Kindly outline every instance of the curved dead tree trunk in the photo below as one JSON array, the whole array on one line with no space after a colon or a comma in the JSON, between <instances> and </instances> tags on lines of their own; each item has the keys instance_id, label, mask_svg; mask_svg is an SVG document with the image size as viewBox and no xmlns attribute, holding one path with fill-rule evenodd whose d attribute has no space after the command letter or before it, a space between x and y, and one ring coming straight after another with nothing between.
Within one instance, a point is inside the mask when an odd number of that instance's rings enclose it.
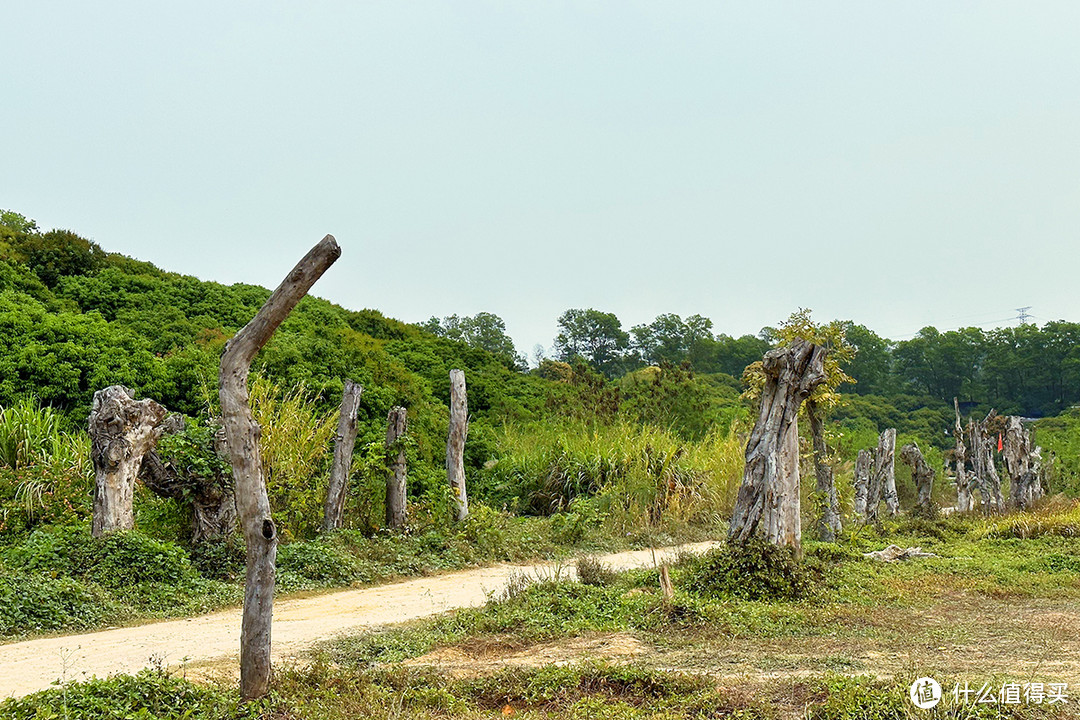
<instances>
[{"instance_id":1,"label":"curved dead tree trunk","mask_svg":"<svg viewBox=\"0 0 1080 720\"><path fill-rule=\"evenodd\" d=\"M404 528L406 517L407 466L404 441L407 431L407 410L403 407L395 406L388 413L385 447L389 461L389 470L386 483L386 501L385 505L386 525L391 528L397 529Z\"/></svg>"},{"instance_id":2,"label":"curved dead tree trunk","mask_svg":"<svg viewBox=\"0 0 1080 720\"><path fill-rule=\"evenodd\" d=\"M824 423L821 410L813 399L807 399L805 405L806 412L811 428L816 479L816 493L820 503L819 514L817 520L819 540L833 542L842 529L838 500L832 467L828 463L824 431Z\"/></svg>"},{"instance_id":3,"label":"curved dead tree trunk","mask_svg":"<svg viewBox=\"0 0 1080 720\"><path fill-rule=\"evenodd\" d=\"M970 419L968 426L968 435L971 445L971 452L974 476L981 496L984 513L999 512L1004 509L1000 479L993 460L994 447L987 429L988 424L998 415L992 410L981 423Z\"/></svg>"},{"instance_id":4,"label":"curved dead tree trunk","mask_svg":"<svg viewBox=\"0 0 1080 720\"><path fill-rule=\"evenodd\" d=\"M825 380L823 362L826 351L824 347L797 338L790 346L774 349L765 354L762 365L766 380L762 393L759 415L746 447L744 478L738 494L728 537L735 542L744 542L757 535L772 543L790 546L801 552L797 414L800 406L813 390Z\"/></svg>"},{"instance_id":5,"label":"curved dead tree trunk","mask_svg":"<svg viewBox=\"0 0 1080 720\"><path fill-rule=\"evenodd\" d=\"M446 460L448 480L454 496L457 520L462 522L468 515L468 504L465 473L464 472L464 450L468 429L468 417L466 388L464 371L453 368L450 372L451 393L449 430L447 443Z\"/></svg>"},{"instance_id":6,"label":"curved dead tree trunk","mask_svg":"<svg viewBox=\"0 0 1080 720\"><path fill-rule=\"evenodd\" d=\"M92 535L98 537L110 531L133 528L134 522L132 502L135 483L144 457L155 445L163 430L161 426L166 414L165 408L149 398L135 402L132 390L115 385L95 392L88 425L92 443L92 459L95 472L95 489L93 507Z\"/></svg>"},{"instance_id":7,"label":"curved dead tree trunk","mask_svg":"<svg viewBox=\"0 0 1080 720\"><path fill-rule=\"evenodd\" d=\"M865 449L858 452L854 470L853 488L854 490L853 511L856 516L862 520L866 521L869 488L872 472L873 454L871 450Z\"/></svg>"},{"instance_id":8,"label":"curved dead tree trunk","mask_svg":"<svg viewBox=\"0 0 1080 720\"><path fill-rule=\"evenodd\" d=\"M934 476L934 470L929 466L917 445L912 442L903 446L899 454L902 461L911 467L912 477L916 490L916 501L914 514L926 518L932 518L936 513L931 499Z\"/></svg>"},{"instance_id":9,"label":"curved dead tree trunk","mask_svg":"<svg viewBox=\"0 0 1080 720\"><path fill-rule=\"evenodd\" d=\"M957 498L956 509L960 512L966 512L975 508L971 492L971 477L967 472L966 464L967 454L963 428L957 398L954 397L955 423L954 431L955 441L955 463Z\"/></svg>"},{"instance_id":10,"label":"curved dead tree trunk","mask_svg":"<svg viewBox=\"0 0 1080 720\"><path fill-rule=\"evenodd\" d=\"M236 526L237 515L232 480L226 473L216 472L208 476L202 476L189 472L180 473L169 458L163 458L155 449L145 455L138 477L140 481L155 494L183 503L190 502L193 510L191 531L193 543L201 543L225 537L232 533ZM182 432L184 422L179 415L170 415L165 422L165 434ZM219 429L214 438L215 451L223 457L227 456L223 429Z\"/></svg>"},{"instance_id":11,"label":"curved dead tree trunk","mask_svg":"<svg viewBox=\"0 0 1080 720\"><path fill-rule=\"evenodd\" d=\"M1011 502L1014 507L1022 510L1031 507L1038 495L1039 478L1033 466L1033 453L1030 432L1024 428L1019 417L1011 416L1007 419L1003 446L1006 469L1010 476L1011 492Z\"/></svg>"},{"instance_id":12,"label":"curved dead tree trunk","mask_svg":"<svg viewBox=\"0 0 1080 720\"><path fill-rule=\"evenodd\" d=\"M340 249L332 236L328 235L298 263L254 317L227 344L221 360L219 379L219 394L236 491L237 507L246 542L247 564L241 638L241 696L248 699L264 696L269 688L271 628L277 536L268 501L259 448L260 427L254 419L249 404L247 381L252 361L280 324L315 282L340 255Z\"/></svg>"},{"instance_id":13,"label":"curved dead tree trunk","mask_svg":"<svg viewBox=\"0 0 1080 720\"><path fill-rule=\"evenodd\" d=\"M357 415L363 387L351 380L346 378L340 409L333 461L325 502L323 530L328 531L341 527L345 500L357 433Z\"/></svg>"},{"instance_id":14,"label":"curved dead tree trunk","mask_svg":"<svg viewBox=\"0 0 1080 720\"><path fill-rule=\"evenodd\" d=\"M899 506L895 483L895 450L896 428L888 428L880 434L878 445L874 454L874 462L868 491L866 516L868 521L877 522L879 518L879 504L883 499L890 517L899 513Z\"/></svg>"}]
</instances>

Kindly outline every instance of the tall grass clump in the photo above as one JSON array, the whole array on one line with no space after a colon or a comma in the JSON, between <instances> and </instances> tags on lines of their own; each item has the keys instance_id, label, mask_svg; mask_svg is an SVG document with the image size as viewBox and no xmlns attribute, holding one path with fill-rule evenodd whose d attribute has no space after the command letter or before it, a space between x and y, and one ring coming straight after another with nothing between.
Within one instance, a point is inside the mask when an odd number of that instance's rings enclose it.
<instances>
[{"instance_id":1,"label":"tall grass clump","mask_svg":"<svg viewBox=\"0 0 1080 720\"><path fill-rule=\"evenodd\" d=\"M1080 502L1062 499L1058 502L1053 502L1058 498L1053 498L1049 504L1035 510L1013 513L998 519L989 518L972 531L976 538L1012 538L1027 539L1051 536L1064 537L1080 537Z\"/></svg>"},{"instance_id":2,"label":"tall grass clump","mask_svg":"<svg viewBox=\"0 0 1080 720\"><path fill-rule=\"evenodd\" d=\"M504 427L499 437L500 459L485 471L484 484L492 499L531 514L548 515L568 508L577 498L595 498L614 528L623 531L659 526L664 521L691 522L709 521L729 514L742 475L743 451L736 424L724 432L712 432L697 442L687 441L667 430L623 422L606 425L570 421L560 424L536 424Z\"/></svg>"}]
</instances>

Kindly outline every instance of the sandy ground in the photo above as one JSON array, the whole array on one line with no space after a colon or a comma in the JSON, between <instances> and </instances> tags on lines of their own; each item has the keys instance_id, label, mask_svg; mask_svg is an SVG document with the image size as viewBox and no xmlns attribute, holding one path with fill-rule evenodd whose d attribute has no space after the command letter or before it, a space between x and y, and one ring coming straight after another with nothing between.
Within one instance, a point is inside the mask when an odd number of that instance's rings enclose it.
<instances>
[{"instance_id":1,"label":"sandy ground","mask_svg":"<svg viewBox=\"0 0 1080 720\"><path fill-rule=\"evenodd\" d=\"M56 680L77 680L119 673L131 673L152 665L177 666L183 664L222 665L239 657L240 609L235 609L192 618L0 645L0 698L25 695L48 687ZM386 585L334 592L311 597L282 600L274 603L273 652L275 660L294 659L314 644L341 633L412 620L458 608L484 605L489 594L498 593L513 574L574 575L573 564L546 563L531 565L499 565L401 581ZM678 547L611 554L600 558L616 570L653 566L655 562L671 559L681 552L703 552L718 543L698 543Z\"/></svg>"}]
</instances>

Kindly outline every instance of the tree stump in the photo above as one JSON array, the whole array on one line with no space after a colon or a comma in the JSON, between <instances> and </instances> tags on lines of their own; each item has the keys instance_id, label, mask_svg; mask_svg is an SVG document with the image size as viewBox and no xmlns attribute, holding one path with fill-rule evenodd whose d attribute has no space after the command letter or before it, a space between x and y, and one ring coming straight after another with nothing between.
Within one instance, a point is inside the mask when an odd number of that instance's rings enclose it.
<instances>
[{"instance_id":1,"label":"tree stump","mask_svg":"<svg viewBox=\"0 0 1080 720\"><path fill-rule=\"evenodd\" d=\"M152 450L164 430L161 426L166 414L165 408L151 399L135 401L131 390L117 384L95 392L88 424L92 445L92 459L95 472L95 489L93 505L92 536L98 537L114 530L133 529L134 523L132 502L135 483L145 455Z\"/></svg>"},{"instance_id":2,"label":"tree stump","mask_svg":"<svg viewBox=\"0 0 1080 720\"><path fill-rule=\"evenodd\" d=\"M450 406L450 417L446 456L446 464L449 484L454 496L456 520L463 521L468 515L468 504L466 482L464 470L464 448L468 431L468 417L466 388L464 371L453 368L450 372L451 397Z\"/></svg>"},{"instance_id":3,"label":"tree stump","mask_svg":"<svg viewBox=\"0 0 1080 720\"><path fill-rule=\"evenodd\" d=\"M737 499L729 531L729 539L742 544L755 536L775 544L791 546L800 554L801 550L797 415L800 405L825 378L823 363L826 348L797 338L790 345L769 351L763 358L763 370L766 379L761 398L759 415L746 447L744 477Z\"/></svg>"},{"instance_id":4,"label":"tree stump","mask_svg":"<svg viewBox=\"0 0 1080 720\"><path fill-rule=\"evenodd\" d=\"M994 447L986 426L998 415L992 409L983 421L969 420L968 431L974 476L981 498L984 513L1000 512L1005 508L1001 491L1001 482L994 463L993 456Z\"/></svg>"},{"instance_id":5,"label":"tree stump","mask_svg":"<svg viewBox=\"0 0 1080 720\"><path fill-rule=\"evenodd\" d=\"M389 411L385 444L389 466L386 484L386 497L385 510L387 527L398 529L404 527L406 518L407 476L407 467L404 441L407 431L407 412L404 407L396 406Z\"/></svg>"},{"instance_id":6,"label":"tree stump","mask_svg":"<svg viewBox=\"0 0 1080 720\"><path fill-rule=\"evenodd\" d=\"M1019 417L1011 416L1007 419L1003 447L1003 453L1007 472L1010 476L1011 494L1011 502L1014 507L1021 510L1030 508L1039 495L1039 477L1033 466L1033 451L1030 432L1024 428Z\"/></svg>"},{"instance_id":7,"label":"tree stump","mask_svg":"<svg viewBox=\"0 0 1080 720\"><path fill-rule=\"evenodd\" d=\"M324 511L323 531L330 531L341 527L345 500L357 433L357 416L363 387L351 380L345 379L334 450L333 462L326 495Z\"/></svg>"},{"instance_id":8,"label":"tree stump","mask_svg":"<svg viewBox=\"0 0 1080 720\"><path fill-rule=\"evenodd\" d=\"M867 519L867 507L869 487L872 473L873 451L864 448L858 452L854 470L853 487L854 492L853 509L855 516L864 521Z\"/></svg>"},{"instance_id":9,"label":"tree stump","mask_svg":"<svg viewBox=\"0 0 1080 720\"><path fill-rule=\"evenodd\" d=\"M866 516L868 521L877 523L879 516L879 503L884 500L889 516L896 516L899 511L899 504L895 484L895 450L896 428L889 428L880 433L878 445L875 451L873 469L868 491Z\"/></svg>"},{"instance_id":10,"label":"tree stump","mask_svg":"<svg viewBox=\"0 0 1080 720\"><path fill-rule=\"evenodd\" d=\"M819 504L817 521L819 540L829 542L834 541L842 529L838 498L835 485L832 467L828 463L827 450L824 434L824 421L816 402L812 399L807 399L805 403L806 414L810 424L812 438L816 480L816 494Z\"/></svg>"},{"instance_id":11,"label":"tree stump","mask_svg":"<svg viewBox=\"0 0 1080 720\"><path fill-rule=\"evenodd\" d=\"M971 477L967 472L966 464L967 460L967 452L963 428L957 398L954 397L955 423L954 431L955 441L955 464L957 499L956 508L958 512L967 512L974 508L973 498L971 494Z\"/></svg>"},{"instance_id":12,"label":"tree stump","mask_svg":"<svg viewBox=\"0 0 1080 720\"><path fill-rule=\"evenodd\" d=\"M254 419L249 404L247 381L252 361L277 328L316 281L340 255L340 249L332 235L328 235L306 254L276 289L251 321L227 343L221 360L219 376L219 396L235 485L237 508L246 541L247 563L241 635L241 672L240 689L243 699L263 697L269 689L271 632L277 537L267 495L259 445L261 429Z\"/></svg>"},{"instance_id":13,"label":"tree stump","mask_svg":"<svg viewBox=\"0 0 1080 720\"><path fill-rule=\"evenodd\" d=\"M912 471L912 477L916 490L915 515L926 518L933 518L936 513L931 499L933 483L935 472L926 461L917 444L909 443L902 447L900 453L900 459L910 466Z\"/></svg>"}]
</instances>

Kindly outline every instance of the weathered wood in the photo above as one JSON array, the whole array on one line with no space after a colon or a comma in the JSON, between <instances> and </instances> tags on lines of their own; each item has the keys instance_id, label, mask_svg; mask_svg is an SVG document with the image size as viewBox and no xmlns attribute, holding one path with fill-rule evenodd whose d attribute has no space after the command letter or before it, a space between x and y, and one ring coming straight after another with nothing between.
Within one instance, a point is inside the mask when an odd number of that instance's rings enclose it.
<instances>
[{"instance_id":1,"label":"weathered wood","mask_svg":"<svg viewBox=\"0 0 1080 720\"><path fill-rule=\"evenodd\" d=\"M468 416L466 386L464 372L459 369L451 369L450 374L451 395L450 400L450 417L446 456L446 464L449 484L453 493L456 510L455 514L458 521L464 520L468 515L468 504L466 482L464 470L464 448L468 431Z\"/></svg>"},{"instance_id":2,"label":"weathered wood","mask_svg":"<svg viewBox=\"0 0 1080 720\"><path fill-rule=\"evenodd\" d=\"M1006 429L1003 444L1003 455L1010 480L1010 499L1013 506L1018 509L1029 509L1036 499L1041 496L1041 487L1040 480L1035 464L1036 460L1030 432L1024 427L1020 418L1015 416L1009 416L1006 422Z\"/></svg>"},{"instance_id":3,"label":"weathered wood","mask_svg":"<svg viewBox=\"0 0 1080 720\"><path fill-rule=\"evenodd\" d=\"M341 401L332 467L325 500L323 529L327 532L341 527L345 500L357 433L357 416L363 387L347 378L344 383L343 395Z\"/></svg>"},{"instance_id":4,"label":"weathered wood","mask_svg":"<svg viewBox=\"0 0 1080 720\"><path fill-rule=\"evenodd\" d=\"M869 487L872 473L873 451L864 448L858 452L854 470L853 487L854 492L853 509L855 516L862 520L866 520Z\"/></svg>"},{"instance_id":5,"label":"weathered wood","mask_svg":"<svg viewBox=\"0 0 1080 720\"><path fill-rule=\"evenodd\" d=\"M190 502L193 511L191 530L193 543L200 543L228 536L235 530L237 517L232 480L226 475L216 472L209 476L203 476L188 472L181 473L169 459L161 457L156 450L151 450L144 457L138 478L146 487L159 496L173 499L180 502ZM163 424L166 434L183 431L183 421L179 415L169 415ZM220 456L227 456L222 427L214 436L214 449Z\"/></svg>"},{"instance_id":6,"label":"weathered wood","mask_svg":"<svg viewBox=\"0 0 1080 720\"><path fill-rule=\"evenodd\" d=\"M816 494L819 505L816 520L819 540L829 542L834 541L842 529L838 498L832 468L828 461L822 412L814 400L808 398L805 402L806 413L811 429L816 480Z\"/></svg>"},{"instance_id":7,"label":"weathered wood","mask_svg":"<svg viewBox=\"0 0 1080 720\"><path fill-rule=\"evenodd\" d=\"M916 501L914 514L926 518L932 518L936 514L932 499L932 490L935 473L926 461L916 443L910 443L903 446L899 454L901 459L911 467L912 477L916 490Z\"/></svg>"},{"instance_id":8,"label":"weathered wood","mask_svg":"<svg viewBox=\"0 0 1080 720\"><path fill-rule=\"evenodd\" d=\"M957 495L956 508L958 512L966 512L974 509L974 502L971 493L971 477L967 472L966 464L967 460L967 452L964 433L957 398L954 397L955 423L954 431L955 449L954 457Z\"/></svg>"},{"instance_id":9,"label":"weathered wood","mask_svg":"<svg viewBox=\"0 0 1080 720\"><path fill-rule=\"evenodd\" d=\"M162 423L166 416L166 409L151 399L146 399L136 402L132 391L119 385L113 385L94 393L88 425L92 446L92 460L95 472L95 489L93 505L92 535L96 537L115 530L130 529L134 527L133 504L134 486L145 455L152 450L163 431Z\"/></svg>"},{"instance_id":10,"label":"weathered wood","mask_svg":"<svg viewBox=\"0 0 1080 720\"><path fill-rule=\"evenodd\" d=\"M248 699L264 696L269 689L271 630L277 536L267 495L259 446L260 428L254 419L249 404L247 381L252 361L277 328L318 279L340 255L340 249L332 236L327 235L295 266L254 317L227 344L221 360L219 376L219 396L235 485L238 512L246 541L247 565L241 637L241 696Z\"/></svg>"},{"instance_id":11,"label":"weathered wood","mask_svg":"<svg viewBox=\"0 0 1080 720\"><path fill-rule=\"evenodd\" d=\"M869 522L877 522L879 517L879 504L883 499L890 517L899 513L899 504L895 484L895 450L896 428L888 428L880 433L878 445L875 451L873 469L868 491L866 517Z\"/></svg>"},{"instance_id":12,"label":"weathered wood","mask_svg":"<svg viewBox=\"0 0 1080 720\"><path fill-rule=\"evenodd\" d=\"M997 416L996 411L991 410L983 421L978 422L973 419L968 422L968 433L975 481L981 497L983 512L987 514L1003 511L1004 505L1001 490L1001 483L993 459L994 446L987 427Z\"/></svg>"},{"instance_id":13,"label":"weathered wood","mask_svg":"<svg viewBox=\"0 0 1080 720\"><path fill-rule=\"evenodd\" d=\"M801 553L797 418L799 407L812 391L826 379L823 364L826 348L797 338L791 345L769 351L763 358L763 370L766 380L762 391L759 415L746 446L744 477L737 497L729 532L729 539L742 543L756 536L776 544L791 546Z\"/></svg>"},{"instance_id":14,"label":"weathered wood","mask_svg":"<svg viewBox=\"0 0 1080 720\"><path fill-rule=\"evenodd\" d=\"M403 407L397 406L390 409L387 420L387 429L385 445L389 466L386 484L385 518L387 527L398 529L404 527L407 514L406 502L407 492L407 470L404 440L407 432L407 410Z\"/></svg>"}]
</instances>

